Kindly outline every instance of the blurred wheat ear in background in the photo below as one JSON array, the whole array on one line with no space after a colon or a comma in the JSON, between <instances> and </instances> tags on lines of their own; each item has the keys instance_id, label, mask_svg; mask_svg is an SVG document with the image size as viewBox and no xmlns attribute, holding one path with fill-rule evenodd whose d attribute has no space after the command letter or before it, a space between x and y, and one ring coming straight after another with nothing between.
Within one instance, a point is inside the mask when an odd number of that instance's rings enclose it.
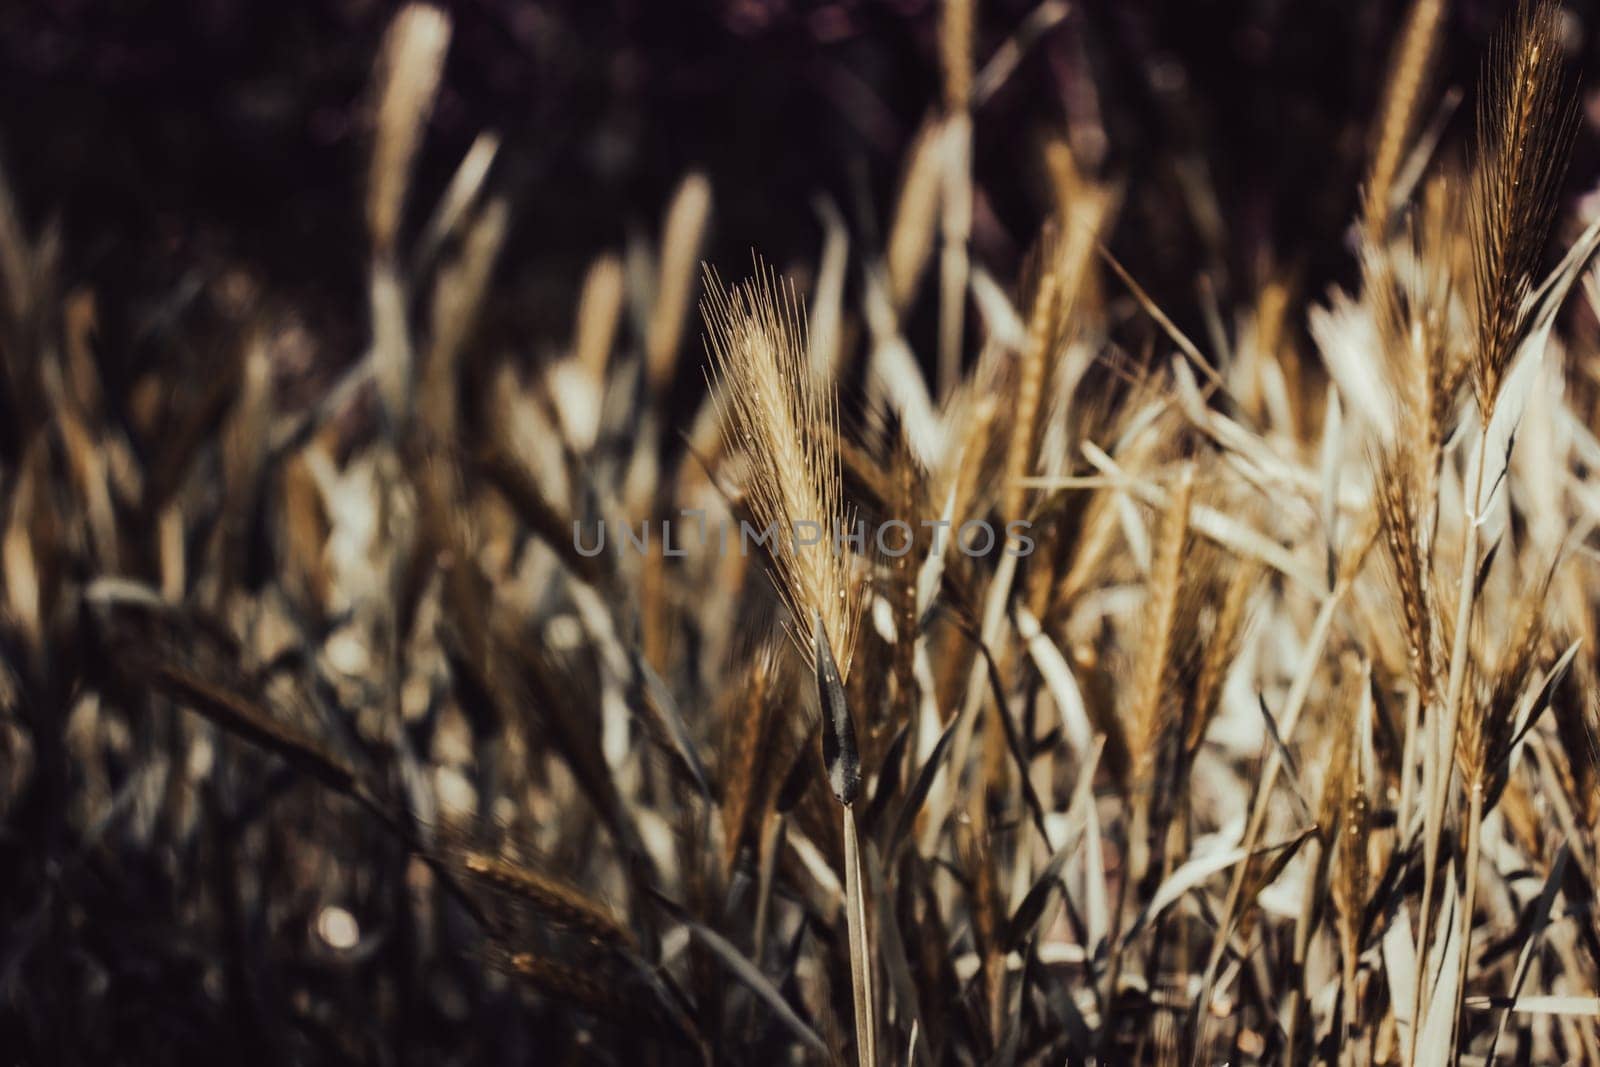
<instances>
[{"instance_id":1,"label":"blurred wheat ear in background","mask_svg":"<svg viewBox=\"0 0 1600 1067\"><path fill-rule=\"evenodd\" d=\"M303 319L242 275L208 277L165 318L70 276L77 233L0 181L0 1046L19 1063L190 1062L1027 1064L1600 1064L1600 551L1600 224L1570 186L1586 158L1573 11L1523 0L1502 17L1475 84L1452 83L1457 38L1480 12L1418 0L1387 16L1389 57L1358 122L1337 283L1311 294L1270 228L1224 210L1214 166L1178 122L1158 181L1116 163L1105 86L1126 61L1173 116L1194 102L1175 58L1095 49L1108 31L1092 10L941 0L923 17L927 98L892 172L794 210L821 234L818 256L748 257L724 284L723 207L750 191L710 170L669 174L662 203L632 204L625 236L526 274L527 159L503 129L470 129L439 166L454 77L481 26L422 3L400 8L376 47L362 117L352 351L306 360ZM1032 139L985 127L1038 62L1063 78L1062 112ZM1167 240L1173 210L1204 245L1175 300L1126 249ZM1039 186L1024 235L1000 189L1019 172ZM563 21L543 8L504 31L560 45ZM858 32L844 4L810 16L817 34ZM558 328L529 330L522 305L559 310ZM847 68L827 83L847 101L868 91ZM1257 273L1229 277L1231 240Z\"/></svg>"}]
</instances>

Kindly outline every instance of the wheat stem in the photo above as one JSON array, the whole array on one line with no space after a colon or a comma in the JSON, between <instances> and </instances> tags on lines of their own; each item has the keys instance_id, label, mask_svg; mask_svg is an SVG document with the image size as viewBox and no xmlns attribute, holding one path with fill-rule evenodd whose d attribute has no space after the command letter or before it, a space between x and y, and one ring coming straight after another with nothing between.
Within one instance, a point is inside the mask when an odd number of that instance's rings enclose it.
<instances>
[{"instance_id":1,"label":"wheat stem","mask_svg":"<svg viewBox=\"0 0 1600 1067\"><path fill-rule=\"evenodd\" d=\"M1473 931L1473 913L1475 905L1483 810L1484 790L1481 783L1475 783L1470 790L1470 803L1465 864L1463 870L1466 885L1461 917L1461 949L1459 960L1457 991L1461 1001L1465 1001ZM1451 1058L1455 1057L1460 1034L1461 1004L1451 1005L1454 1017L1451 1033Z\"/></svg>"},{"instance_id":2,"label":"wheat stem","mask_svg":"<svg viewBox=\"0 0 1600 1067\"><path fill-rule=\"evenodd\" d=\"M861 1067L876 1067L876 1020L873 1007L872 963L867 927L856 816L853 805L842 805L846 883L847 922L851 962L853 999L858 1058Z\"/></svg>"},{"instance_id":3,"label":"wheat stem","mask_svg":"<svg viewBox=\"0 0 1600 1067\"><path fill-rule=\"evenodd\" d=\"M1424 891L1420 906L1421 921L1418 931L1417 959L1425 962L1433 889L1437 874L1438 848L1453 769L1452 750L1459 723L1460 703L1465 681L1468 655L1470 622L1475 594L1476 569L1482 492L1487 453L1488 420L1486 416L1481 422L1477 445L1473 488L1464 514L1465 528L1452 649L1443 718L1437 726L1432 751L1434 773L1431 786L1426 785L1424 860ZM1418 1000L1414 1017L1419 1021L1412 1034L1413 1047L1421 1028L1422 992L1430 983L1418 982Z\"/></svg>"}]
</instances>

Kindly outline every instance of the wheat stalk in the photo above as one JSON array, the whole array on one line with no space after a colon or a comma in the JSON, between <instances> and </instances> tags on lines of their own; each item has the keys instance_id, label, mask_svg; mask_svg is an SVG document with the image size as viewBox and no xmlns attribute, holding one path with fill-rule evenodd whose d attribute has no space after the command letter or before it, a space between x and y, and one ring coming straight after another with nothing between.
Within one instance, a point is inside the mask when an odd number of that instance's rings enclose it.
<instances>
[{"instance_id":1,"label":"wheat stalk","mask_svg":"<svg viewBox=\"0 0 1600 1067\"><path fill-rule=\"evenodd\" d=\"M1464 537L1448 677L1436 747L1437 770L1427 802L1430 841L1438 838L1452 777L1454 749L1468 667L1472 610L1477 598L1478 543L1483 516L1489 434L1505 375L1528 330L1533 274L1556 207L1555 194L1564 170L1575 122L1572 100L1564 94L1555 9L1522 2L1491 50L1478 107L1479 158L1474 180L1471 207L1478 328L1470 369L1480 423L1463 519ZM1429 845L1418 956L1428 939L1430 898L1435 869L1434 846Z\"/></svg>"}]
</instances>

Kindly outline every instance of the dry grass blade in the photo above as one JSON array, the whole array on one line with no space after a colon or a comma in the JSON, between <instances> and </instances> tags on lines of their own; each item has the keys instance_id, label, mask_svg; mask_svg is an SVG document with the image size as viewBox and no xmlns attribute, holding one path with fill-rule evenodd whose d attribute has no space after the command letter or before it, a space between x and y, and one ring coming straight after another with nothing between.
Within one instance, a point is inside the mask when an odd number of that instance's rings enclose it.
<instances>
[{"instance_id":1,"label":"dry grass blade","mask_svg":"<svg viewBox=\"0 0 1600 1067\"><path fill-rule=\"evenodd\" d=\"M277 720L268 712L242 696L173 664L157 663L151 669L152 682L173 699L189 706L224 729L267 751L275 753L293 766L338 792L352 794L358 778L354 769L319 743Z\"/></svg>"},{"instance_id":2,"label":"dry grass blade","mask_svg":"<svg viewBox=\"0 0 1600 1067\"><path fill-rule=\"evenodd\" d=\"M1550 871L1536 904L1528 935L1520 952L1510 984L1509 1002L1501 1013L1486 1058L1491 1065L1495 1062L1497 1048L1503 1039L1514 1005L1521 996L1521 990L1532 962L1535 945L1549 922L1555 897L1560 888L1570 857L1568 846L1563 845L1551 863ZM1479 998L1467 998L1467 1006L1471 1009Z\"/></svg>"},{"instance_id":3,"label":"dry grass blade","mask_svg":"<svg viewBox=\"0 0 1600 1067\"><path fill-rule=\"evenodd\" d=\"M937 382L940 396L948 396L959 378L965 307L970 270L969 249L973 212L972 141L973 133L971 107L973 88L974 41L977 0L943 0L939 38L945 100L945 115L941 131L942 167L940 229L942 239L939 348Z\"/></svg>"},{"instance_id":4,"label":"dry grass blade","mask_svg":"<svg viewBox=\"0 0 1600 1067\"><path fill-rule=\"evenodd\" d=\"M420 274L432 264L442 245L456 232L482 194L486 180L501 147L501 137L491 130L478 135L456 169L444 194L418 240L417 247L412 263L413 273Z\"/></svg>"},{"instance_id":5,"label":"dry grass blade","mask_svg":"<svg viewBox=\"0 0 1600 1067\"><path fill-rule=\"evenodd\" d=\"M704 943L730 972L766 1003L780 1021L816 1055L825 1060L832 1059L828 1047L812 1027L807 1024L759 968L726 939L702 923L690 917L677 906L663 902L667 908L689 931L694 937Z\"/></svg>"},{"instance_id":6,"label":"dry grass blade","mask_svg":"<svg viewBox=\"0 0 1600 1067\"><path fill-rule=\"evenodd\" d=\"M1470 997L1466 1001L1466 1007L1479 1010L1503 1007L1512 1011L1529 1013L1571 1015L1600 1018L1600 997L1570 996L1524 996L1513 998Z\"/></svg>"},{"instance_id":7,"label":"dry grass blade","mask_svg":"<svg viewBox=\"0 0 1600 1067\"><path fill-rule=\"evenodd\" d=\"M933 250L937 229L942 163L940 127L931 124L922 130L911 148L885 255L885 264L891 307L903 312L907 309L924 274Z\"/></svg>"}]
</instances>

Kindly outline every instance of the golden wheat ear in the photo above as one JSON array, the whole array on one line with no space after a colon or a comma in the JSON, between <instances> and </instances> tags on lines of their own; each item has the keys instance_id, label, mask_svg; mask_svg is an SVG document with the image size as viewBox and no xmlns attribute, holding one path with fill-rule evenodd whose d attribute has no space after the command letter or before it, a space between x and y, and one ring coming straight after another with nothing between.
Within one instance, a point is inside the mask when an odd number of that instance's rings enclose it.
<instances>
[{"instance_id":1,"label":"golden wheat ear","mask_svg":"<svg viewBox=\"0 0 1600 1067\"><path fill-rule=\"evenodd\" d=\"M775 585L793 620L791 635L802 654L815 665L814 643L803 638L806 621L819 616L826 645L835 656L841 678L848 677L862 600L862 578L834 535L840 526L854 521L844 505L835 395L831 384L815 375L810 367L803 311L794 289L758 261L754 279L725 289L712 269L706 271L706 297L702 304L712 384L722 416L726 452L744 457L747 466L746 503L759 529L777 531L767 542L773 563ZM799 536L801 528L820 534L810 542Z\"/></svg>"},{"instance_id":2,"label":"golden wheat ear","mask_svg":"<svg viewBox=\"0 0 1600 1067\"><path fill-rule=\"evenodd\" d=\"M375 250L382 256L391 252L396 241L415 159L443 74L445 56L451 35L451 20L441 9L415 2L400 10L386 33L375 81L376 115L366 203L369 230Z\"/></svg>"},{"instance_id":3,"label":"golden wheat ear","mask_svg":"<svg viewBox=\"0 0 1600 1067\"><path fill-rule=\"evenodd\" d=\"M1421 116L1423 100L1435 63L1448 6L1445 0L1414 0L1393 49L1383 102L1373 132L1372 157L1364 196L1363 213L1368 235L1375 240L1383 239L1395 207L1396 184Z\"/></svg>"},{"instance_id":4,"label":"golden wheat ear","mask_svg":"<svg viewBox=\"0 0 1600 1067\"><path fill-rule=\"evenodd\" d=\"M1545 0L1535 4L1522 0L1492 45L1484 69L1477 110L1478 159L1471 192L1470 207L1475 256L1474 271L1478 305L1478 337L1472 364L1474 390L1484 418L1492 411L1506 373L1531 321L1529 296L1558 204L1558 195L1578 123L1577 98L1564 78L1557 7Z\"/></svg>"},{"instance_id":5,"label":"golden wheat ear","mask_svg":"<svg viewBox=\"0 0 1600 1067\"><path fill-rule=\"evenodd\" d=\"M531 913L556 924L576 930L598 942L631 947L635 944L634 936L605 906L579 890L532 867L495 854L464 847L452 847L445 853L446 861L460 870L463 882L485 889L508 904L526 909Z\"/></svg>"}]
</instances>

